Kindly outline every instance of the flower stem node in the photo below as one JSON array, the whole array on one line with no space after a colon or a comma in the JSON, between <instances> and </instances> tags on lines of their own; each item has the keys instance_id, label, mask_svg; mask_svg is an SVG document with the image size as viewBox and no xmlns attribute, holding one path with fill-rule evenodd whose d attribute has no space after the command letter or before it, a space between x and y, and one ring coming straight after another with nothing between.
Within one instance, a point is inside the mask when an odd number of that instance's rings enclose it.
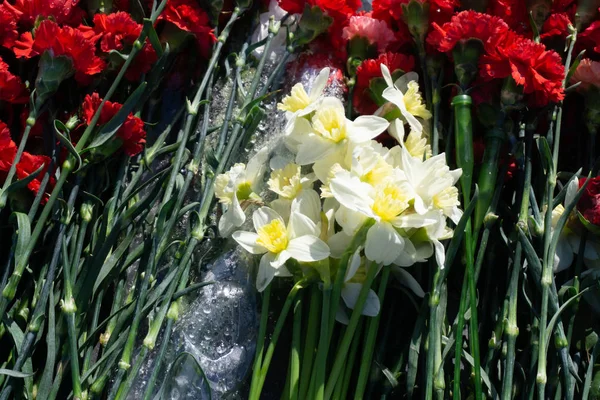
<instances>
[{"instance_id":1,"label":"flower stem node","mask_svg":"<svg viewBox=\"0 0 600 400\"><path fill-rule=\"evenodd\" d=\"M170 319L174 321L178 320L179 316L179 310L180 306L178 301L173 301L175 302L172 302L167 313L167 318Z\"/></svg>"},{"instance_id":2,"label":"flower stem node","mask_svg":"<svg viewBox=\"0 0 600 400\"><path fill-rule=\"evenodd\" d=\"M555 335L555 347L558 349L566 348L570 345L569 344L567 340L566 337L557 335L556 337Z\"/></svg>"},{"instance_id":3,"label":"flower stem node","mask_svg":"<svg viewBox=\"0 0 600 400\"><path fill-rule=\"evenodd\" d=\"M5 287L2 292L2 296L6 299L10 301L11 300L15 297L18 284L21 278L21 274L17 271L15 271L11 276L8 283Z\"/></svg>"},{"instance_id":4,"label":"flower stem node","mask_svg":"<svg viewBox=\"0 0 600 400\"><path fill-rule=\"evenodd\" d=\"M189 115L193 115L193 116L197 115L199 107L191 102L187 97L186 100L186 109Z\"/></svg>"},{"instance_id":5,"label":"flower stem node","mask_svg":"<svg viewBox=\"0 0 600 400\"><path fill-rule=\"evenodd\" d=\"M33 127L35 125L36 119L35 117L31 116L27 118L26 123L29 126Z\"/></svg>"},{"instance_id":6,"label":"flower stem node","mask_svg":"<svg viewBox=\"0 0 600 400\"><path fill-rule=\"evenodd\" d=\"M126 371L131 367L131 365L123 360L120 360L118 364L119 369Z\"/></svg>"},{"instance_id":7,"label":"flower stem node","mask_svg":"<svg viewBox=\"0 0 600 400\"><path fill-rule=\"evenodd\" d=\"M105 347L108 343L110 339L111 335L111 332L108 332L108 331L100 335L99 342L101 346Z\"/></svg>"},{"instance_id":8,"label":"flower stem node","mask_svg":"<svg viewBox=\"0 0 600 400\"><path fill-rule=\"evenodd\" d=\"M539 372L536 377L536 382L539 384L543 384L544 386L547 382L547 376L545 372Z\"/></svg>"},{"instance_id":9,"label":"flower stem node","mask_svg":"<svg viewBox=\"0 0 600 400\"><path fill-rule=\"evenodd\" d=\"M499 217L497 214L493 213L489 213L485 216L484 221L484 226L486 227L490 227L494 225L499 218Z\"/></svg>"},{"instance_id":10,"label":"flower stem node","mask_svg":"<svg viewBox=\"0 0 600 400\"><path fill-rule=\"evenodd\" d=\"M74 314L77 310L77 308L73 297L69 297L71 298L61 300L60 305L63 312L67 314Z\"/></svg>"},{"instance_id":11,"label":"flower stem node","mask_svg":"<svg viewBox=\"0 0 600 400\"><path fill-rule=\"evenodd\" d=\"M80 211L80 215L83 221L88 223L92 220L93 212L93 205L89 202L83 202L81 206Z\"/></svg>"},{"instance_id":12,"label":"flower stem node","mask_svg":"<svg viewBox=\"0 0 600 400\"><path fill-rule=\"evenodd\" d=\"M133 45L137 50L141 50L142 48L142 43L138 40L136 40Z\"/></svg>"}]
</instances>

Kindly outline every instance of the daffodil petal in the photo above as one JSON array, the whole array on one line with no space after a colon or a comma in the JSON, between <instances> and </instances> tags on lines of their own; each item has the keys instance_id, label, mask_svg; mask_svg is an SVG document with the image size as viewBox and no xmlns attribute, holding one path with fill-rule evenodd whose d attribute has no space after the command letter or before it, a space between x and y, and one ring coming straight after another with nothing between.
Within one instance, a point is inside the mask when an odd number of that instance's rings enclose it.
<instances>
[{"instance_id":1,"label":"daffodil petal","mask_svg":"<svg viewBox=\"0 0 600 400\"><path fill-rule=\"evenodd\" d=\"M267 249L262 246L257 244L258 236L256 233L243 231L237 231L232 234L232 238L241 246L247 251L253 254L262 254L267 252Z\"/></svg>"},{"instance_id":2,"label":"daffodil petal","mask_svg":"<svg viewBox=\"0 0 600 400\"><path fill-rule=\"evenodd\" d=\"M326 243L314 236L310 235L306 235L290 240L290 241L286 250L291 256L293 258L301 262L305 262L320 261L330 256L330 250Z\"/></svg>"},{"instance_id":3,"label":"daffodil petal","mask_svg":"<svg viewBox=\"0 0 600 400\"><path fill-rule=\"evenodd\" d=\"M232 204L230 204L227 210L221 217L219 220L218 229L219 227L219 233L222 237L226 237L230 236L233 230L241 226L245 221L245 214L241 207L238 199L236 194L234 194Z\"/></svg>"},{"instance_id":4,"label":"daffodil petal","mask_svg":"<svg viewBox=\"0 0 600 400\"><path fill-rule=\"evenodd\" d=\"M314 222L307 216L303 214L296 211L292 211L289 222L288 227L288 233L290 238L294 238L309 235L316 236L320 234L319 230Z\"/></svg>"},{"instance_id":5,"label":"daffodil petal","mask_svg":"<svg viewBox=\"0 0 600 400\"><path fill-rule=\"evenodd\" d=\"M345 282L349 281L356 273L361 264L361 258L360 253L362 249L360 246L353 254L351 258L350 259L346 272L345 278Z\"/></svg>"},{"instance_id":6,"label":"daffodil petal","mask_svg":"<svg viewBox=\"0 0 600 400\"><path fill-rule=\"evenodd\" d=\"M330 237L327 243L330 248L331 253L331 257L336 258L340 258L346 250L351 242L352 236L342 231L334 234Z\"/></svg>"},{"instance_id":7,"label":"daffodil petal","mask_svg":"<svg viewBox=\"0 0 600 400\"><path fill-rule=\"evenodd\" d=\"M312 85L310 90L309 95L310 100L314 102L321 95L327 84L330 74L330 70L327 66L320 71L318 75L315 79Z\"/></svg>"},{"instance_id":8,"label":"daffodil petal","mask_svg":"<svg viewBox=\"0 0 600 400\"><path fill-rule=\"evenodd\" d=\"M362 288L362 284L358 283L346 283L343 288L341 292L342 298L349 309L353 309L356 305L360 292ZM374 316L378 315L380 308L380 304L379 299L374 291L370 289L365 303L362 311L362 315L374 317Z\"/></svg>"},{"instance_id":9,"label":"daffodil petal","mask_svg":"<svg viewBox=\"0 0 600 400\"><path fill-rule=\"evenodd\" d=\"M368 230L367 234L365 248L365 255L369 260L386 265L390 264L399 256L403 249L404 245L404 240L389 223L376 223Z\"/></svg>"},{"instance_id":10,"label":"daffodil petal","mask_svg":"<svg viewBox=\"0 0 600 400\"><path fill-rule=\"evenodd\" d=\"M279 219L283 220L279 214L274 210L268 207L263 206L256 210L253 214L253 222L255 230L257 231L265 225L268 224L275 219Z\"/></svg>"},{"instance_id":11,"label":"daffodil petal","mask_svg":"<svg viewBox=\"0 0 600 400\"><path fill-rule=\"evenodd\" d=\"M388 128L389 122L383 118L375 116L359 116L353 121L348 121L348 135L351 140L356 143L363 143L375 138Z\"/></svg>"},{"instance_id":12,"label":"daffodil petal","mask_svg":"<svg viewBox=\"0 0 600 400\"><path fill-rule=\"evenodd\" d=\"M260 292L264 291L274 278L276 269L271 266L271 263L274 257L271 253L267 253L262 256L260 261L256 279L256 286L258 291Z\"/></svg>"},{"instance_id":13,"label":"daffodil petal","mask_svg":"<svg viewBox=\"0 0 600 400\"><path fill-rule=\"evenodd\" d=\"M413 292L417 297L424 298L425 293L420 285L416 279L407 271L403 268L399 267L393 267L392 271L395 277L401 285L405 286Z\"/></svg>"}]
</instances>

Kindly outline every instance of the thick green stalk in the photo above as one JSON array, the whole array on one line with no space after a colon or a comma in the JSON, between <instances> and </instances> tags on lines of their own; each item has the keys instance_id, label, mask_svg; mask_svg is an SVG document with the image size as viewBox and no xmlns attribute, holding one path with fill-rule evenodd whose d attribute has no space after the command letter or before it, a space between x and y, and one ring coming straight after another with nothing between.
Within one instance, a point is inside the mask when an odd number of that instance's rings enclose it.
<instances>
[{"instance_id":1,"label":"thick green stalk","mask_svg":"<svg viewBox=\"0 0 600 400\"><path fill-rule=\"evenodd\" d=\"M334 363L328 379L325 391L325 398L326 400L330 399L338 379L343 369L347 354L359 321L371 286L375 278L378 268L377 263L372 262L368 269L366 279L364 281L345 333L342 340L340 347L336 355Z\"/></svg>"},{"instance_id":2,"label":"thick green stalk","mask_svg":"<svg viewBox=\"0 0 600 400\"><path fill-rule=\"evenodd\" d=\"M479 194L474 217L474 223L475 231L479 231L482 225L489 208L495 190L498 170L498 164L500 153L504 140L505 135L502 127L505 118L501 117L496 126L487 132L485 136L485 149L481 166L478 178L478 184Z\"/></svg>"},{"instance_id":3,"label":"thick green stalk","mask_svg":"<svg viewBox=\"0 0 600 400\"><path fill-rule=\"evenodd\" d=\"M509 284L508 295L509 302L508 309L508 318L506 322L505 330L507 345L507 353L503 375L502 400L512 400L513 380L516 351L516 340L519 333L519 329L517 325L517 310L519 279L521 268L522 247L520 240L516 246ZM528 131L525 146L525 158L524 183L521 194L521 200L518 224L519 228L526 229L529 212L529 195L531 186L532 168L531 158L533 141L533 132Z\"/></svg>"},{"instance_id":4,"label":"thick green stalk","mask_svg":"<svg viewBox=\"0 0 600 400\"><path fill-rule=\"evenodd\" d=\"M351 379L354 368L354 361L357 355L357 354L361 340L361 337L364 325L364 321L359 319L359 323L354 336L348 357L346 367L343 374L342 379L339 385L341 388L341 392L338 400L344 400L348 398L348 392L350 388L351 384Z\"/></svg>"},{"instance_id":5,"label":"thick green stalk","mask_svg":"<svg viewBox=\"0 0 600 400\"><path fill-rule=\"evenodd\" d=\"M289 400L298 400L298 394L300 374L300 363L302 316L302 298L298 297L294 306L294 317L291 352L290 358L289 389Z\"/></svg>"},{"instance_id":6,"label":"thick green stalk","mask_svg":"<svg viewBox=\"0 0 600 400\"><path fill-rule=\"evenodd\" d=\"M288 295L274 329L273 334L263 361L261 367L254 393L250 393L250 400L256 400L260 399L261 392L266 378L271 360L280 334L282 330L288 313L292 305L299 290L305 286L307 282L306 278L299 281L293 286Z\"/></svg>"},{"instance_id":7,"label":"thick green stalk","mask_svg":"<svg viewBox=\"0 0 600 400\"><path fill-rule=\"evenodd\" d=\"M258 333L256 350L254 360L250 391L250 397L255 392L259 381L260 372L262 364L264 347L266 336L266 332L268 321L271 285L268 285L263 292L261 312L261 316Z\"/></svg>"},{"instance_id":8,"label":"thick green stalk","mask_svg":"<svg viewBox=\"0 0 600 400\"><path fill-rule=\"evenodd\" d=\"M309 312L301 364L302 368L301 368L299 392L299 399L306 399L310 381L310 376L311 374L317 341L317 335L319 323L320 311L319 306L321 293L316 285L311 286Z\"/></svg>"},{"instance_id":9,"label":"thick green stalk","mask_svg":"<svg viewBox=\"0 0 600 400\"><path fill-rule=\"evenodd\" d=\"M471 107L472 101L469 95L458 95L453 98L452 104L455 114L455 134L456 156L457 165L462 169L461 184L463 195L463 204L468 204L471 198L471 189L474 159L473 150ZM479 348L476 289L474 269L474 243L470 220L465 229L465 238L464 242L466 263L465 280L466 284L463 288L463 293L461 297L461 305L466 302L468 289L470 303L471 315L469 336L471 353L474 359L474 364L473 368L475 384L475 400L481 400L483 396L481 378ZM456 331L456 344L455 383L455 396L459 395L460 385L460 380L456 381L457 375L460 379L460 358L462 351L462 325L465 317L459 319L459 324ZM460 307L461 313L466 312L466 303L464 307Z\"/></svg>"},{"instance_id":10,"label":"thick green stalk","mask_svg":"<svg viewBox=\"0 0 600 400\"><path fill-rule=\"evenodd\" d=\"M315 364L315 387L316 393L314 399L317 400L322 400L324 395L325 385L325 379L329 346L329 318L331 295L331 290L330 283L325 283L323 289L323 295L321 319L320 334L319 342Z\"/></svg>"},{"instance_id":11,"label":"thick green stalk","mask_svg":"<svg viewBox=\"0 0 600 400\"><path fill-rule=\"evenodd\" d=\"M379 326L379 324L388 282L391 268L385 267L382 271L381 279L379 285L378 295L381 309L377 316L371 318L368 323L367 334L363 351L355 393L355 400L362 399L371 370L371 366L373 358L373 354Z\"/></svg>"}]
</instances>

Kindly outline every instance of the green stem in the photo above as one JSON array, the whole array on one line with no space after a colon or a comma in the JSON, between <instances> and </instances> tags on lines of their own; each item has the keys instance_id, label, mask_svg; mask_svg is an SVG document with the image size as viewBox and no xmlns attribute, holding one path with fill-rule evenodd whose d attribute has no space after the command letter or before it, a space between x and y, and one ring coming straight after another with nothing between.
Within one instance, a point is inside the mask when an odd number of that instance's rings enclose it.
<instances>
[{"instance_id":1,"label":"green stem","mask_svg":"<svg viewBox=\"0 0 600 400\"><path fill-rule=\"evenodd\" d=\"M368 323L367 334L363 351L363 355L360 366L358 379L355 392L355 400L362 399L371 370L371 366L373 358L373 354L377 337L378 330L381 317L381 308L382 310L391 268L385 267L382 272L378 294L380 305L380 311L376 316L371 318Z\"/></svg>"},{"instance_id":2,"label":"green stem","mask_svg":"<svg viewBox=\"0 0 600 400\"><path fill-rule=\"evenodd\" d=\"M317 335L319 323L320 312L319 308L321 292L316 285L311 286L309 313L301 365L302 366L299 393L299 399L306 399L310 381L317 340Z\"/></svg>"},{"instance_id":3,"label":"green stem","mask_svg":"<svg viewBox=\"0 0 600 400\"><path fill-rule=\"evenodd\" d=\"M354 361L356 357L361 340L360 341L363 330L364 324L364 320L359 320L359 323L356 332L354 336L348 357L341 383L339 385L341 388L341 393L338 399L343 400L348 398L348 392L350 388L351 384L351 379L354 368Z\"/></svg>"},{"instance_id":4,"label":"green stem","mask_svg":"<svg viewBox=\"0 0 600 400\"><path fill-rule=\"evenodd\" d=\"M438 331L437 311L440 301L440 294L437 289L438 287L438 281L440 274L437 270L433 278L432 288L434 288L433 292L429 300L430 307L429 318L428 349L426 359L426 375L425 398L427 400L431 400L433 397L433 385L435 377L435 354L434 350L436 347L436 342L442 338L437 335L442 333Z\"/></svg>"},{"instance_id":5,"label":"green stem","mask_svg":"<svg viewBox=\"0 0 600 400\"><path fill-rule=\"evenodd\" d=\"M331 295L331 288L329 284L324 284L323 291L323 297L321 318L320 335L315 364L315 368L316 372L315 377L315 386L316 394L314 398L317 400L322 400L324 395L325 385L325 373L327 361L327 358L329 347L328 339L329 335L328 328L329 330L329 318Z\"/></svg>"},{"instance_id":6,"label":"green stem","mask_svg":"<svg viewBox=\"0 0 600 400\"><path fill-rule=\"evenodd\" d=\"M250 396L252 396L256 390L258 385L259 379L263 356L269 312L270 295L271 291L271 285L268 285L263 293L261 312L261 316L258 334L256 351L254 361L250 390Z\"/></svg>"},{"instance_id":7,"label":"green stem","mask_svg":"<svg viewBox=\"0 0 600 400\"><path fill-rule=\"evenodd\" d=\"M251 394L250 400L251 399L259 400L272 357L280 334L282 330L288 313L292 305L299 290L303 288L307 283L307 279L302 279L295 284L290 291L287 297L278 319L260 370L259 380L257 381L255 392Z\"/></svg>"},{"instance_id":8,"label":"green stem","mask_svg":"<svg viewBox=\"0 0 600 400\"><path fill-rule=\"evenodd\" d=\"M298 394L300 374L300 361L302 317L302 299L299 295L294 306L294 319L291 352L290 358L289 389L289 400L298 400Z\"/></svg>"},{"instance_id":9,"label":"green stem","mask_svg":"<svg viewBox=\"0 0 600 400\"><path fill-rule=\"evenodd\" d=\"M338 379L343 369L347 354L349 349L360 318L371 286L375 278L378 268L377 263L372 262L368 269L366 279L364 281L345 333L342 340L340 347L336 355L334 363L328 379L325 391L325 399L330 399Z\"/></svg>"}]
</instances>

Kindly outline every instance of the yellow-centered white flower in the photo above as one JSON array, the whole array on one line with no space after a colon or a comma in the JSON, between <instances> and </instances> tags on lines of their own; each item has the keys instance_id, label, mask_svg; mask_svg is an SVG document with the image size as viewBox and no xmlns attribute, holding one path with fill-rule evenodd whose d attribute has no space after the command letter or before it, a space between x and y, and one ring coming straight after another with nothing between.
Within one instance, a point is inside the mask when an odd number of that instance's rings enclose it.
<instances>
[{"instance_id":1,"label":"yellow-centered white flower","mask_svg":"<svg viewBox=\"0 0 600 400\"><path fill-rule=\"evenodd\" d=\"M347 308L353 310L356 304L364 283L368 270L371 266L363 260L360 254L362 248L359 248L352 256L347 269L341 293L341 297L344 303ZM373 317L378 315L380 308L380 303L377 294L370 288L362 313L362 315ZM343 324L348 324L349 320L348 315L344 307L340 303L336 315L336 319Z\"/></svg>"},{"instance_id":2,"label":"yellow-centered white flower","mask_svg":"<svg viewBox=\"0 0 600 400\"><path fill-rule=\"evenodd\" d=\"M260 187L263 181L262 177L265 171L266 162L268 157L268 148L263 148L253 157L249 160L248 165L241 163L236 164L227 172L216 177L214 186L215 190L215 195L226 208L226 212L222 216L219 221L219 231L222 237L226 237L230 235L234 229L242 225L245 221L245 216L242 204L249 202L259 202L261 199L258 193L260 193Z\"/></svg>"},{"instance_id":3,"label":"yellow-centered white flower","mask_svg":"<svg viewBox=\"0 0 600 400\"><path fill-rule=\"evenodd\" d=\"M296 152L296 163L302 165L312 164L318 161L325 162L332 156L346 155L349 145L368 142L386 130L389 125L388 121L383 118L374 116L360 116L353 121L346 118L343 104L339 99L332 97L325 97L303 130L297 129L286 137L286 143L291 150Z\"/></svg>"},{"instance_id":4,"label":"yellow-centered white flower","mask_svg":"<svg viewBox=\"0 0 600 400\"><path fill-rule=\"evenodd\" d=\"M428 119L432 116L430 112L423 103L421 94L419 91L418 78L418 74L411 72L402 75L399 79L394 82L391 76L389 69L382 63L381 68L384 80L388 86L382 93L382 97L397 107L399 110L403 119L410 125L411 129L419 133L423 130L422 123L416 118ZM385 105L377 112L380 113L386 110L387 105Z\"/></svg>"},{"instance_id":5,"label":"yellow-centered white flower","mask_svg":"<svg viewBox=\"0 0 600 400\"><path fill-rule=\"evenodd\" d=\"M320 231L316 224L309 218L297 212L292 211L287 227L281 215L269 207L261 207L253 213L253 222L256 232L235 231L232 236L243 248L253 254L263 254L260 261L256 282L257 289L262 292L269 284L275 276L290 276L289 272L285 266L285 262L291 258L301 262L309 262L320 261L330 256L329 246L319 238Z\"/></svg>"}]
</instances>

